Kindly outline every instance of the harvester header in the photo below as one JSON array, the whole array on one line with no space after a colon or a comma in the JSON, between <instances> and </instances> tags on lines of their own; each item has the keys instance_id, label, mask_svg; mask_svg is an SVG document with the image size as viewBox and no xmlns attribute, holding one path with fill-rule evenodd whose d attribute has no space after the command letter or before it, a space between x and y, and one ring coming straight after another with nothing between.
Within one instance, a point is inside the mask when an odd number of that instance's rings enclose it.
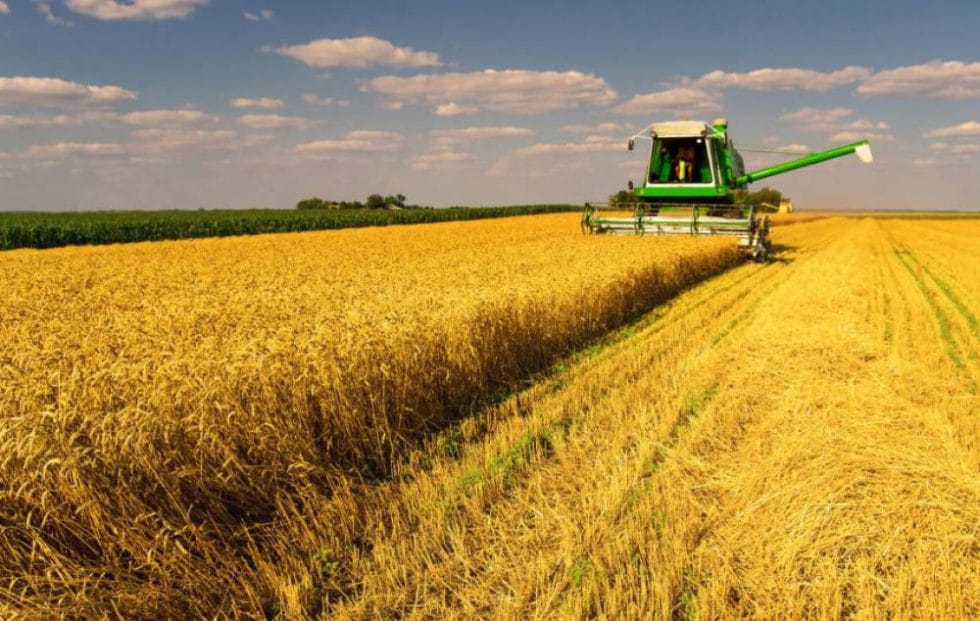
<instances>
[{"instance_id":1,"label":"harvester header","mask_svg":"<svg viewBox=\"0 0 980 621\"><path fill-rule=\"evenodd\" d=\"M598 206L587 204L583 220L583 229L590 233L737 235L747 255L758 260L766 260L770 248L768 216L757 218L753 207L739 202L750 183L853 153L863 162L870 163L873 159L869 142L864 140L809 154L755 171L746 172L743 159L729 137L727 119L717 119L711 124L698 121L673 121L653 123L628 139L627 148L633 150L638 139L651 140L650 155L642 184L635 187L631 181L629 187L636 199L630 204L614 206L619 210L633 208L634 217L602 217Z\"/></svg>"}]
</instances>

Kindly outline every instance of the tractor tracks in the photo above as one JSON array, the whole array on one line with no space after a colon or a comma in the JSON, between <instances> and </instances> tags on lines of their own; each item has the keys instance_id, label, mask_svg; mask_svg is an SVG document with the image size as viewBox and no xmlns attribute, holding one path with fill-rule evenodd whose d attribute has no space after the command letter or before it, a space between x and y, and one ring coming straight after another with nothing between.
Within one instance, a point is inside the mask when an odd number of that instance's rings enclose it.
<instances>
[{"instance_id":1,"label":"tractor tracks","mask_svg":"<svg viewBox=\"0 0 980 621\"><path fill-rule=\"evenodd\" d=\"M459 482L442 487L424 507L442 506L437 522L420 515L407 521L415 527L399 532L388 531L351 578L362 586L357 595L333 608L333 614L359 616L378 610L407 612L422 602L438 602L438 614L538 614L546 611L592 613L609 609L603 599L577 597L608 570L606 532L646 533L648 520L667 531L668 510L647 503L654 497L666 504L671 492L650 493L664 461L716 398L725 368L739 363L730 353L731 339L740 339L741 325L752 321L764 298L790 276L795 263L804 262L836 236L825 224L789 237L800 240L800 246L787 245L780 262L765 266L747 265L707 281L669 303L630 329L635 334L593 355L548 384L558 390L533 389L500 406L500 423L460 451L465 457L430 476ZM395 551L439 531L466 535L431 538L417 550L415 568L395 578L380 569L399 558ZM672 578L660 586L657 609L668 614L683 580L684 561L678 561ZM686 520L676 511L670 511L670 520L683 530L684 550L697 545L699 520ZM422 499L431 485L417 482L392 492L394 498ZM638 564L643 535L623 551ZM518 583L513 577L523 571L527 575ZM621 520L630 520L630 528L622 528ZM735 326L721 335L721 326Z\"/></svg>"}]
</instances>

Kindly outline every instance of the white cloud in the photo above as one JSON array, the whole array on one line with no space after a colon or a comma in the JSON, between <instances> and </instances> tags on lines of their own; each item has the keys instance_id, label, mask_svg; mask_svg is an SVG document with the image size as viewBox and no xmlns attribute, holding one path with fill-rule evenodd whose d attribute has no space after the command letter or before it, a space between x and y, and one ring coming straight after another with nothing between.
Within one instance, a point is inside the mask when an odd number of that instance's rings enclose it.
<instances>
[{"instance_id":1,"label":"white cloud","mask_svg":"<svg viewBox=\"0 0 980 621\"><path fill-rule=\"evenodd\" d=\"M702 89L685 87L679 87L657 92L637 95L613 108L613 112L632 115L646 115L654 113L667 111L676 114L703 114L721 111L721 106L716 100L716 96Z\"/></svg>"},{"instance_id":2,"label":"white cloud","mask_svg":"<svg viewBox=\"0 0 980 621\"><path fill-rule=\"evenodd\" d=\"M78 155L94 156L109 155L118 155L126 153L128 149L127 145L111 143L87 143L61 142L51 144L33 145L25 153L26 157L33 158L57 158Z\"/></svg>"},{"instance_id":3,"label":"white cloud","mask_svg":"<svg viewBox=\"0 0 980 621\"><path fill-rule=\"evenodd\" d=\"M626 150L625 144L621 142L586 142L584 143L541 143L521 148L515 150L514 153L522 155L574 155L588 153L613 152L622 152Z\"/></svg>"},{"instance_id":4,"label":"white cloud","mask_svg":"<svg viewBox=\"0 0 980 621\"><path fill-rule=\"evenodd\" d=\"M351 103L347 100L339 99L332 97L320 97L314 94L308 93L301 96L301 100L311 105L322 106L324 107L329 106L333 106L346 107Z\"/></svg>"},{"instance_id":5,"label":"white cloud","mask_svg":"<svg viewBox=\"0 0 980 621\"><path fill-rule=\"evenodd\" d=\"M400 133L380 130L354 130L339 138L319 140L298 145L293 149L299 153L312 155L345 152L349 153L358 152L374 153L393 152L401 149L404 136Z\"/></svg>"},{"instance_id":6,"label":"white cloud","mask_svg":"<svg viewBox=\"0 0 980 621\"><path fill-rule=\"evenodd\" d=\"M839 142L852 142L864 139L874 140L878 142L894 142L894 136L880 132L890 129L889 123L881 121L872 121L864 119L844 120L853 115L854 111L843 107L824 109L806 107L779 117L781 121L792 123L803 131L818 132L832 134L829 140Z\"/></svg>"},{"instance_id":7,"label":"white cloud","mask_svg":"<svg viewBox=\"0 0 980 621\"><path fill-rule=\"evenodd\" d=\"M857 92L862 95L908 95L950 99L973 98L980 97L980 62L964 63L960 61L948 61L934 60L923 64L906 66L882 71L876 73L859 85Z\"/></svg>"},{"instance_id":8,"label":"white cloud","mask_svg":"<svg viewBox=\"0 0 980 621\"><path fill-rule=\"evenodd\" d=\"M0 115L0 128L33 128L71 126L116 126L120 125L141 126L176 126L212 123L219 121L219 117L194 110L146 110L123 114L101 111L93 111L75 115L58 115L54 116L34 115L19 116L11 115Z\"/></svg>"},{"instance_id":9,"label":"white cloud","mask_svg":"<svg viewBox=\"0 0 980 621\"><path fill-rule=\"evenodd\" d=\"M230 106L237 108L247 108L276 109L285 106L285 101L281 99L263 97L259 98L250 98L241 97L230 100Z\"/></svg>"},{"instance_id":10,"label":"white cloud","mask_svg":"<svg viewBox=\"0 0 980 621\"><path fill-rule=\"evenodd\" d=\"M311 67L321 68L334 67L365 68L373 66L402 67L417 67L440 66L439 54L426 51L417 51L407 47L398 47L385 40L369 36L342 39L319 39L300 45L263 48L263 51L272 52L292 57Z\"/></svg>"},{"instance_id":11,"label":"white cloud","mask_svg":"<svg viewBox=\"0 0 980 621\"><path fill-rule=\"evenodd\" d=\"M881 121L875 122L863 119L859 119L843 125L842 128L846 130L860 131L863 130L880 130L891 129L888 123Z\"/></svg>"},{"instance_id":12,"label":"white cloud","mask_svg":"<svg viewBox=\"0 0 980 621\"><path fill-rule=\"evenodd\" d=\"M188 15L200 6L206 5L209 0L130 0L126 1L114 0L66 0L65 4L71 10L77 13L102 20L148 20L182 18Z\"/></svg>"},{"instance_id":13,"label":"white cloud","mask_svg":"<svg viewBox=\"0 0 980 621\"><path fill-rule=\"evenodd\" d=\"M57 78L35 77L0 77L0 105L20 105L54 107L65 107L81 105L102 105L137 99L137 93L117 86L99 86L82 84Z\"/></svg>"},{"instance_id":14,"label":"white cloud","mask_svg":"<svg viewBox=\"0 0 980 621\"><path fill-rule=\"evenodd\" d=\"M818 131L824 128L836 126L843 119L853 115L854 111L848 108L840 107L826 109L822 109L810 107L805 107L798 110L782 115L779 120L801 126L802 128Z\"/></svg>"},{"instance_id":15,"label":"white cloud","mask_svg":"<svg viewBox=\"0 0 980 621\"><path fill-rule=\"evenodd\" d=\"M980 122L974 121L968 121L957 125L932 130L924 134L925 137L942 137L971 136L980 135Z\"/></svg>"},{"instance_id":16,"label":"white cloud","mask_svg":"<svg viewBox=\"0 0 980 621\"><path fill-rule=\"evenodd\" d=\"M476 140L509 137L515 137L532 136L536 134L534 130L527 128L507 126L499 127L474 127L450 129L433 130L429 133L433 136L437 145L450 145L466 143Z\"/></svg>"},{"instance_id":17,"label":"white cloud","mask_svg":"<svg viewBox=\"0 0 980 621\"><path fill-rule=\"evenodd\" d=\"M128 113L120 116L120 121L124 124L138 126L174 126L213 123L217 121L218 117L196 110L162 110L147 110Z\"/></svg>"},{"instance_id":18,"label":"white cloud","mask_svg":"<svg viewBox=\"0 0 980 621\"><path fill-rule=\"evenodd\" d=\"M0 14L9 14L10 12L8 5L2 0L0 0Z\"/></svg>"},{"instance_id":19,"label":"white cloud","mask_svg":"<svg viewBox=\"0 0 980 621\"><path fill-rule=\"evenodd\" d=\"M74 26L73 22L55 15L49 2L36 2L35 6L38 13L44 17L46 23L53 25L68 27Z\"/></svg>"},{"instance_id":20,"label":"white cloud","mask_svg":"<svg viewBox=\"0 0 980 621\"><path fill-rule=\"evenodd\" d=\"M221 149L238 149L252 147L268 142L272 137L254 135L244 136L233 130L178 129L174 128L164 129L155 128L130 131L130 136L141 142L137 149L142 152L172 150L188 148Z\"/></svg>"},{"instance_id":21,"label":"white cloud","mask_svg":"<svg viewBox=\"0 0 980 621\"><path fill-rule=\"evenodd\" d=\"M170 160L166 158L149 156L137 156L139 155L127 158L128 162L135 165L162 165L170 162Z\"/></svg>"},{"instance_id":22,"label":"white cloud","mask_svg":"<svg viewBox=\"0 0 980 621\"><path fill-rule=\"evenodd\" d=\"M344 138L358 140L401 140L405 137L397 132L381 130L354 130L346 133Z\"/></svg>"},{"instance_id":23,"label":"white cloud","mask_svg":"<svg viewBox=\"0 0 980 621\"><path fill-rule=\"evenodd\" d=\"M132 130L130 134L134 142L124 143L92 143L64 142L34 145L14 157L18 159L31 161L35 167L38 160L50 161L54 166L55 161L70 157L88 158L95 157L128 156L129 160L141 159L143 163L160 159L161 154L189 149L220 150L236 150L256 147L271 141L271 136L243 136L232 130L213 130L166 128Z\"/></svg>"},{"instance_id":24,"label":"white cloud","mask_svg":"<svg viewBox=\"0 0 980 621\"><path fill-rule=\"evenodd\" d=\"M743 73L714 70L692 81L689 86L711 89L738 88L760 91L773 91L798 89L816 91L824 91L866 79L872 73L866 67L848 66L834 71L826 72L797 68L763 68Z\"/></svg>"},{"instance_id":25,"label":"white cloud","mask_svg":"<svg viewBox=\"0 0 980 621\"><path fill-rule=\"evenodd\" d=\"M400 149L400 145L396 143L381 143L364 140L336 139L327 139L305 143L297 146L296 151L303 153L309 153L313 154L320 153L343 152L392 152Z\"/></svg>"},{"instance_id":26,"label":"white cloud","mask_svg":"<svg viewBox=\"0 0 980 621\"><path fill-rule=\"evenodd\" d=\"M274 11L267 9L262 9L258 13L245 11L243 15L246 20L253 21L268 21L272 20L274 16Z\"/></svg>"},{"instance_id":27,"label":"white cloud","mask_svg":"<svg viewBox=\"0 0 980 621\"><path fill-rule=\"evenodd\" d=\"M936 153L946 153L955 155L966 156L980 153L980 144L950 144L941 142L939 143L934 143L929 146L930 150Z\"/></svg>"},{"instance_id":28,"label":"white cloud","mask_svg":"<svg viewBox=\"0 0 980 621\"><path fill-rule=\"evenodd\" d=\"M801 154L805 154L810 152L810 150L806 144L796 143L790 143L792 144L779 145L773 150L776 150L788 153Z\"/></svg>"},{"instance_id":29,"label":"white cloud","mask_svg":"<svg viewBox=\"0 0 980 621\"><path fill-rule=\"evenodd\" d=\"M828 139L832 142L843 142L847 143L854 142L861 140L869 140L873 142L894 142L895 138L891 135L867 131L842 130L836 133Z\"/></svg>"},{"instance_id":30,"label":"white cloud","mask_svg":"<svg viewBox=\"0 0 980 621\"><path fill-rule=\"evenodd\" d=\"M65 115L50 116L32 115L26 116L0 115L0 129L29 129L47 127L78 125L78 118Z\"/></svg>"},{"instance_id":31,"label":"white cloud","mask_svg":"<svg viewBox=\"0 0 980 621\"><path fill-rule=\"evenodd\" d=\"M479 112L480 108L477 106L468 106L460 105L454 102L450 102L437 105L435 109L435 114L438 116L454 116L466 114L474 114ZM400 104L398 109L402 108Z\"/></svg>"},{"instance_id":32,"label":"white cloud","mask_svg":"<svg viewBox=\"0 0 980 621\"><path fill-rule=\"evenodd\" d=\"M426 74L409 77L383 76L369 80L362 85L362 91L379 93L392 101L407 103L422 103L434 106L438 115L448 115L480 111L489 111L522 114L533 114L577 107L584 104L603 105L610 103L617 95L604 80L594 75L574 71L558 72L554 71L500 70L487 69L482 71L463 73Z\"/></svg>"},{"instance_id":33,"label":"white cloud","mask_svg":"<svg viewBox=\"0 0 980 621\"><path fill-rule=\"evenodd\" d=\"M436 153L420 155L414 158L411 164L411 168L415 170L429 170L437 168L446 168L453 167L473 159L470 153L446 151L442 151Z\"/></svg>"},{"instance_id":34,"label":"white cloud","mask_svg":"<svg viewBox=\"0 0 980 621\"><path fill-rule=\"evenodd\" d=\"M247 114L240 117L238 121L240 124L259 129L277 129L284 128L305 129L316 125L316 123L305 118L293 116L286 116L274 114Z\"/></svg>"},{"instance_id":35,"label":"white cloud","mask_svg":"<svg viewBox=\"0 0 980 621\"><path fill-rule=\"evenodd\" d=\"M607 122L593 125L579 124L565 125L560 128L562 132L584 134L601 134L622 133L630 131L633 126L629 124L621 123Z\"/></svg>"}]
</instances>

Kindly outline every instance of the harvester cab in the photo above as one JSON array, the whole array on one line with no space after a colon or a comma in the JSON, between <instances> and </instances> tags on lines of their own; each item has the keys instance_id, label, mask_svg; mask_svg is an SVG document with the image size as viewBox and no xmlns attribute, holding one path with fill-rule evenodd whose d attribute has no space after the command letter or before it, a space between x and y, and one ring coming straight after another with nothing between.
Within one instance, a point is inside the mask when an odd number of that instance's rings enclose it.
<instances>
[{"instance_id":1,"label":"harvester cab","mask_svg":"<svg viewBox=\"0 0 980 621\"><path fill-rule=\"evenodd\" d=\"M853 153L864 163L872 162L871 145L865 140L810 154L755 171L746 173L743 159L729 137L727 120L718 118L711 124L693 121L655 122L629 138L627 146L632 152L638 140L651 140L650 155L642 184L637 187L630 184L634 200L630 203L604 206L586 204L582 222L583 230L588 233L649 234L731 235L738 237L740 246L750 258L761 261L767 260L771 246L768 216L757 217L756 208L740 201L749 183ZM600 212L608 207L617 211L632 210L633 215L605 215Z\"/></svg>"}]
</instances>

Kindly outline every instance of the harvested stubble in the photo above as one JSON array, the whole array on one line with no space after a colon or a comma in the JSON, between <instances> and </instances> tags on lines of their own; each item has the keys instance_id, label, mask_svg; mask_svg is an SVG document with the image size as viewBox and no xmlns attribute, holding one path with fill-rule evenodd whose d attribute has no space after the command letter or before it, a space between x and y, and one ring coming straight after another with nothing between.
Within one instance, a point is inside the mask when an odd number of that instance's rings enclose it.
<instances>
[{"instance_id":1,"label":"harvested stubble","mask_svg":"<svg viewBox=\"0 0 980 621\"><path fill-rule=\"evenodd\" d=\"M575 214L451 224L43 251L15 251L0 255L0 414L0 604L12 613L90 616L114 612L130 617L262 614L293 602L292 610L315 611L330 594L322 582L333 570L332 552L320 554L311 569L311 542L338 540L331 532L358 525L364 500L352 490L366 479L387 477L407 448L551 362L555 356L600 335L690 285L739 261L731 240L593 238L580 235ZM345 525L324 523L316 518L325 504L351 514Z\"/></svg>"},{"instance_id":2,"label":"harvested stubble","mask_svg":"<svg viewBox=\"0 0 980 621\"><path fill-rule=\"evenodd\" d=\"M778 619L902 618L973 619L980 613L980 564L977 557L980 502L976 436L977 392L969 381L979 365L976 355L953 358L934 308L944 309L957 351L976 351L977 339L969 330L976 271L951 274L945 291L936 281L917 281L961 261L953 253L976 254L979 225L940 227L931 241L914 224L830 219L777 231L781 262L763 267L749 264L705 283L670 303L630 336L498 407L489 431L468 422L461 426L453 458L439 456L447 444L435 442L403 481L391 487L366 523L359 549L336 557L347 581L345 597L330 608L336 618L400 617L449 618L755 618ZM914 242L930 249L918 268L907 270L896 251ZM284 596L294 612L301 606Z\"/></svg>"}]
</instances>

